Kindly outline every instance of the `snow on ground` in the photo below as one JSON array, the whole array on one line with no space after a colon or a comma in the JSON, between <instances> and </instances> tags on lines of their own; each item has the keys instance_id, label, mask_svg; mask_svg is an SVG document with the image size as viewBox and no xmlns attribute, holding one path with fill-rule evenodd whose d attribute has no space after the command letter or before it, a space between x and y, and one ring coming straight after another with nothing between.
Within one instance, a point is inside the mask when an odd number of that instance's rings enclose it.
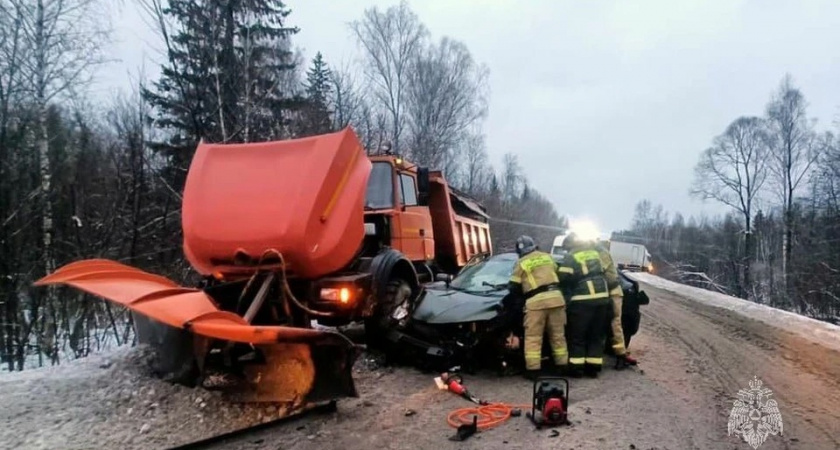
<instances>
[{"instance_id":1,"label":"snow on ground","mask_svg":"<svg viewBox=\"0 0 840 450\"><path fill-rule=\"evenodd\" d=\"M98 354L102 357L119 346L117 339L111 329L95 328L90 331L90 340L82 343L88 346L90 354ZM39 354L33 351L27 354L24 358L23 368L27 373L33 369L39 369L54 366L51 362L49 357L44 354ZM69 340L64 339L58 349L59 365L64 365L71 361L78 359L75 355L69 344ZM29 347L33 349L38 348L37 336L33 334L29 340ZM0 374L4 374L8 372L18 372L9 370L8 364L0 364ZM129 342L134 338L133 329L125 336ZM125 324L120 324L121 328Z\"/></svg>"},{"instance_id":2,"label":"snow on ground","mask_svg":"<svg viewBox=\"0 0 840 450\"><path fill-rule=\"evenodd\" d=\"M790 312L719 293L670 281L652 274L637 272L625 272L626 275L640 282L708 305L733 311L750 318L797 334L815 343L840 351L840 327L826 322L820 321Z\"/></svg>"},{"instance_id":3,"label":"snow on ground","mask_svg":"<svg viewBox=\"0 0 840 450\"><path fill-rule=\"evenodd\" d=\"M219 393L167 383L153 376L150 367L154 353L146 346L121 346L114 349L50 367L0 374L0 424L0 448L48 449L121 448L165 448L260 423L283 414L282 408L276 406L246 405L225 402Z\"/></svg>"}]
</instances>

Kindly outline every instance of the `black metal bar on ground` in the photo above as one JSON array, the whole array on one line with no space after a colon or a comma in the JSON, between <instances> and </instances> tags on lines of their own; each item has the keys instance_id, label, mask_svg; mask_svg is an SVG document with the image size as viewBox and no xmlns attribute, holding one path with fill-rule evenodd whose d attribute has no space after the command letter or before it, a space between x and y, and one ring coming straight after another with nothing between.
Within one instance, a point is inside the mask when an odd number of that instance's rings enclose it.
<instances>
[{"instance_id":1,"label":"black metal bar on ground","mask_svg":"<svg viewBox=\"0 0 840 450\"><path fill-rule=\"evenodd\" d=\"M241 437L254 432L267 429L284 424L290 423L303 418L304 416L317 413L320 414L332 413L337 411L337 401L331 401L327 403L320 404L298 413L248 427L242 428L200 440L169 448L168 450L181 450L205 448L209 445L223 443L229 439Z\"/></svg>"}]
</instances>

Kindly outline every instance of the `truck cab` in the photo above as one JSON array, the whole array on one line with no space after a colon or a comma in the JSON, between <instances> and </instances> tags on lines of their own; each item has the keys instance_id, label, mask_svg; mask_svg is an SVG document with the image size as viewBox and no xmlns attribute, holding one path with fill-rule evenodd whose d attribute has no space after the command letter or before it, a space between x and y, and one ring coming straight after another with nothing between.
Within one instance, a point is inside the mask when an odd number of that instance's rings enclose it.
<instances>
[{"instance_id":1,"label":"truck cab","mask_svg":"<svg viewBox=\"0 0 840 450\"><path fill-rule=\"evenodd\" d=\"M398 156L370 156L372 165L365 198L365 241L363 256L374 256L385 246L397 249L413 262L431 262L435 256L433 225L428 203L429 171L406 162Z\"/></svg>"},{"instance_id":2,"label":"truck cab","mask_svg":"<svg viewBox=\"0 0 840 450\"><path fill-rule=\"evenodd\" d=\"M372 257L388 247L398 251L414 264L419 276L425 281L433 281L435 273L455 273L475 254L492 252L488 221L489 217L483 207L472 199L448 185L441 171L432 171L408 162L398 155L369 156L372 165L365 198L365 240L361 257Z\"/></svg>"}]
</instances>

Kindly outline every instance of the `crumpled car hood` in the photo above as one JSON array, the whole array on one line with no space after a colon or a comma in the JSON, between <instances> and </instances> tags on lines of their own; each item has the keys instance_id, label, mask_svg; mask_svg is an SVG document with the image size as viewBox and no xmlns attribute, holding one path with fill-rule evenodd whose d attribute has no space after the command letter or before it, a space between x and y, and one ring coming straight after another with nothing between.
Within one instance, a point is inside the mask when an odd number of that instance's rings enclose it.
<instances>
[{"instance_id":1,"label":"crumpled car hood","mask_svg":"<svg viewBox=\"0 0 840 450\"><path fill-rule=\"evenodd\" d=\"M477 295L451 289L433 289L427 289L425 296L413 313L412 319L431 324L444 324L491 320L499 314L498 307L507 291L494 292L488 295Z\"/></svg>"}]
</instances>

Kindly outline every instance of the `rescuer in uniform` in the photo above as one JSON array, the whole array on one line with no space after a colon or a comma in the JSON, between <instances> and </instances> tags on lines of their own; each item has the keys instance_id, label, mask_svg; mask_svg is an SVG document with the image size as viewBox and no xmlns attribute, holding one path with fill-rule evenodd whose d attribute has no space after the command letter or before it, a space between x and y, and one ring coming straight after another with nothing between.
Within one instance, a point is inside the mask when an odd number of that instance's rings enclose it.
<instances>
[{"instance_id":1,"label":"rescuer in uniform","mask_svg":"<svg viewBox=\"0 0 840 450\"><path fill-rule=\"evenodd\" d=\"M599 242L595 246L601 257L601 263L604 270L604 275L606 279L612 304L611 335L612 339L611 346L613 353L616 358L616 369L622 369L629 365L637 365L637 361L628 354L624 344L624 338L621 318L622 314L623 292L618 276L618 272L609 252L605 246Z\"/></svg>"},{"instance_id":2,"label":"rescuer in uniform","mask_svg":"<svg viewBox=\"0 0 840 450\"><path fill-rule=\"evenodd\" d=\"M533 380L540 372L544 332L547 328L554 361L559 371L563 371L568 363L568 353L566 345L565 332L566 319L565 300L559 284L557 265L549 254L539 251L533 239L528 236L520 236L516 242L516 251L519 257L509 282L510 294L524 298L524 356L526 369L525 376Z\"/></svg>"},{"instance_id":3,"label":"rescuer in uniform","mask_svg":"<svg viewBox=\"0 0 840 450\"><path fill-rule=\"evenodd\" d=\"M569 341L569 371L572 376L580 376L582 373L590 377L597 377L603 365L603 357L606 340L606 331L612 306L608 284L601 260L601 256L593 241L580 239L575 233L571 233L564 239L563 247L567 252L558 268L558 273L561 285L564 289L568 289Z\"/></svg>"}]
</instances>

